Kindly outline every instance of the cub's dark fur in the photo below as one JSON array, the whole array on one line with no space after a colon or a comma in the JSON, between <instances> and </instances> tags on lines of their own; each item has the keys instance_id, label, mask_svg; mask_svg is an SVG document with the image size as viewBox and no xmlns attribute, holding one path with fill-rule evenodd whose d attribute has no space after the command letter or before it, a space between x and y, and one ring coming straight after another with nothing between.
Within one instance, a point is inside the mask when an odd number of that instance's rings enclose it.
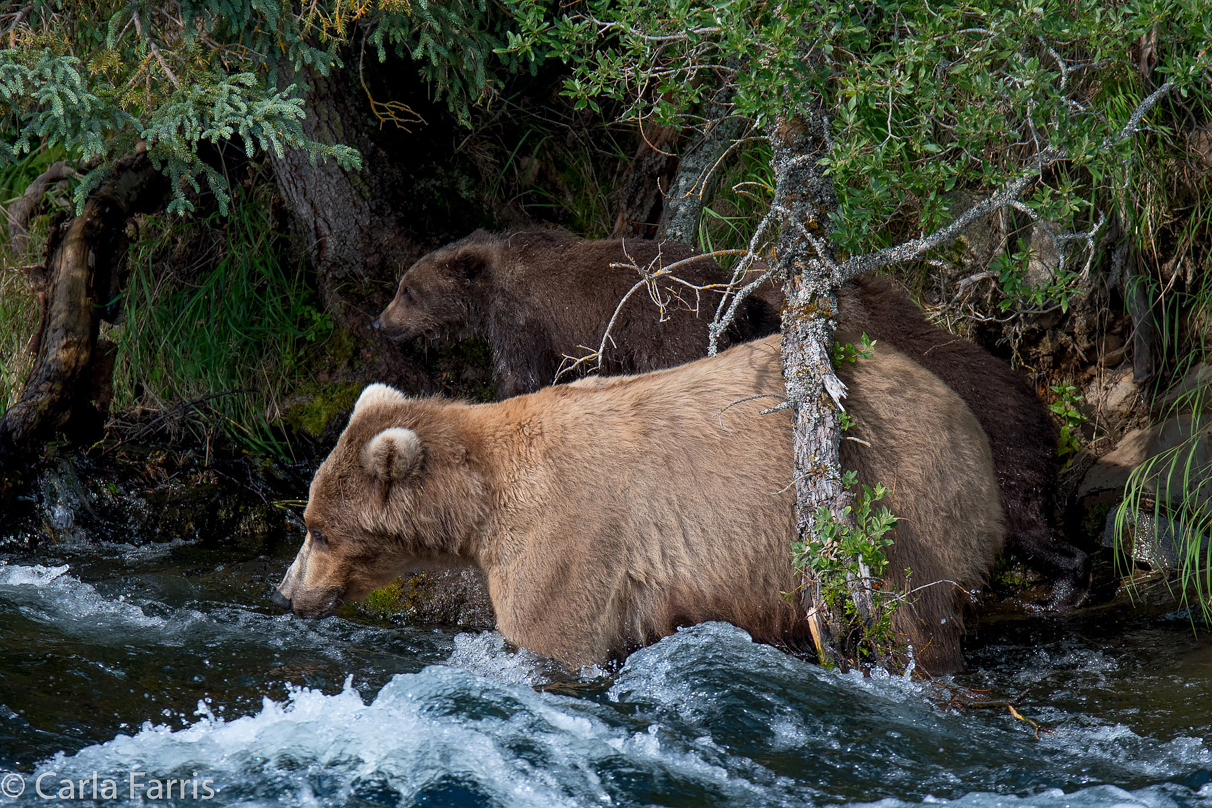
<instances>
[{"instance_id":1,"label":"cub's dark fur","mask_svg":"<svg viewBox=\"0 0 1212 808\"><path fill-rule=\"evenodd\" d=\"M623 263L661 268L698 254L684 244L637 239L590 241L557 231L531 231L499 236L480 231L420 258L403 276L396 296L376 322L390 336L399 339L466 328L487 339L491 347L499 399L534 391L553 383L568 357L579 358L598 348L620 301L641 277L634 269L613 265ZM641 373L679 365L706 356L709 326L720 298L720 292L690 288L727 284L728 276L711 258L704 258L674 272L686 284L667 278L656 282L656 290L637 289L618 314L598 372L607 375ZM721 348L777 332L780 312L761 299L751 298L743 303L735 322L719 342ZM664 303L664 317L653 296Z\"/></svg>"},{"instance_id":2,"label":"cub's dark fur","mask_svg":"<svg viewBox=\"0 0 1212 808\"><path fill-rule=\"evenodd\" d=\"M848 283L839 296L839 331L864 332L874 340L890 343L939 377L966 402L978 419L989 440L1007 522L1007 547L1054 581L1051 605L1058 607L1076 605L1086 594L1090 578L1090 561L1086 553L1061 538L1052 527L1057 481L1056 429L1042 401L1019 373L975 344L931 324L908 296L885 277L871 276Z\"/></svg>"}]
</instances>

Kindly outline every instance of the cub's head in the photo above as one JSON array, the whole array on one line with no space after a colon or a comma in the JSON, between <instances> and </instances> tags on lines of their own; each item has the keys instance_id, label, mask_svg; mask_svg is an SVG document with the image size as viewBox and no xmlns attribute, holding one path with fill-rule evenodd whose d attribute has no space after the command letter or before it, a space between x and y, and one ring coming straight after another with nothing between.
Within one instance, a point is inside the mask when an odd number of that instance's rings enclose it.
<instances>
[{"instance_id":1,"label":"cub's head","mask_svg":"<svg viewBox=\"0 0 1212 808\"><path fill-rule=\"evenodd\" d=\"M304 515L308 536L273 597L273 603L305 617L324 617L419 566L472 563L474 534L485 513L482 478L468 464L468 454L456 426L463 405L435 400L414 400L385 385L374 384L364 390L336 447L314 475Z\"/></svg>"},{"instance_id":2,"label":"cub's head","mask_svg":"<svg viewBox=\"0 0 1212 808\"><path fill-rule=\"evenodd\" d=\"M468 324L470 286L489 264L495 239L482 230L420 258L403 274L395 297L373 324L391 338L401 340L436 332L457 329Z\"/></svg>"}]
</instances>

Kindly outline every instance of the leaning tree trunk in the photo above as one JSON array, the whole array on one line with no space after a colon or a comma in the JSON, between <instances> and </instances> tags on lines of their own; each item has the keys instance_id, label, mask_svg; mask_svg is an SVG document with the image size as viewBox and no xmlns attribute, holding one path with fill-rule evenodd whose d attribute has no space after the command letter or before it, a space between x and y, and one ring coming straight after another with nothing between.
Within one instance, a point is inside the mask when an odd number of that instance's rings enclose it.
<instances>
[{"instance_id":1,"label":"leaning tree trunk","mask_svg":"<svg viewBox=\"0 0 1212 808\"><path fill-rule=\"evenodd\" d=\"M736 145L749 125L748 119L737 114L732 102L735 86L731 80L722 80L714 100L708 105L704 113L706 121L702 135L681 157L677 172L666 196L661 214L659 231L664 238L694 245L697 241L699 223L703 208L714 187L719 175L719 164L726 153Z\"/></svg>"},{"instance_id":2,"label":"leaning tree trunk","mask_svg":"<svg viewBox=\"0 0 1212 808\"><path fill-rule=\"evenodd\" d=\"M794 409L794 470L797 541L807 545L815 539L817 512L823 507L844 522L851 496L842 484L839 456L841 436L840 411L845 388L836 375L831 362L838 289L843 279L832 251L828 224L837 207L835 191L820 162L829 151L828 120L819 108L792 120L779 120L767 133L773 148L772 165L776 179L771 213L782 223L772 277L785 279L781 345L787 405ZM731 115L726 89L710 109L712 119L699 142L684 156L662 216L662 234L667 238L692 241L717 162L744 132L745 119ZM803 570L802 601L822 664L844 667L858 656L850 623L840 608L823 597L824 581L809 568ZM862 566L858 575L844 582L861 620L868 623L875 613Z\"/></svg>"},{"instance_id":3,"label":"leaning tree trunk","mask_svg":"<svg viewBox=\"0 0 1212 808\"><path fill-rule=\"evenodd\" d=\"M111 175L86 202L80 215L57 226L48 241L44 315L36 338L37 360L18 400L0 419L0 466L31 448L34 440L54 429L62 427L88 405L93 390L84 383L94 362L103 359L96 350L100 321L106 306L120 290L119 271L126 244L126 222L135 215L160 209L168 192L168 182L144 154L119 161Z\"/></svg>"},{"instance_id":4,"label":"leaning tree trunk","mask_svg":"<svg viewBox=\"0 0 1212 808\"><path fill-rule=\"evenodd\" d=\"M808 543L814 539L817 512L823 506L841 521L851 497L843 485L839 457L841 433L839 414L845 389L834 373L831 358L840 279L829 238L828 223L838 204L834 190L819 161L829 153L828 122L822 110L811 110L798 119L778 121L768 133L773 147L772 164L776 179L773 207L783 220L777 247L776 275L786 279L782 329L783 368L787 400L794 410L794 478L796 494L796 528L798 541ZM822 663L845 666L855 655L847 622L840 610L822 598L822 581L807 567L803 574L803 603ZM850 586L851 595L861 615L871 614L870 598L861 584Z\"/></svg>"}]
</instances>

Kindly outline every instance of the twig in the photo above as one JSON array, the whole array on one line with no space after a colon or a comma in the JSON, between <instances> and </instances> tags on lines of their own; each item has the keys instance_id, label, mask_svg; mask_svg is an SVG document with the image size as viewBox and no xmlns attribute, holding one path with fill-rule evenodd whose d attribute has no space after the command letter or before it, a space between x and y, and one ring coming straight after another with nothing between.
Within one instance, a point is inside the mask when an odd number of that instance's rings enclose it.
<instances>
[{"instance_id":1,"label":"twig","mask_svg":"<svg viewBox=\"0 0 1212 808\"><path fill-rule=\"evenodd\" d=\"M11 50L17 48L16 40L17 30L24 17L32 10L32 5L26 5L17 12L9 28L9 46Z\"/></svg>"},{"instance_id":2,"label":"twig","mask_svg":"<svg viewBox=\"0 0 1212 808\"><path fill-rule=\"evenodd\" d=\"M724 428L723 419L723 414L733 407L747 402L765 398L784 398L775 394L756 394L758 395L749 396L739 399L730 403L718 412L717 415L721 428ZM761 412L767 412L770 410L764 410Z\"/></svg>"},{"instance_id":3,"label":"twig","mask_svg":"<svg viewBox=\"0 0 1212 808\"><path fill-rule=\"evenodd\" d=\"M137 35L143 39L158 62L168 78L177 89L181 89L181 85L174 73L167 64L155 42L151 39L150 35L145 35L143 31L140 19L139 13L136 9L132 14L132 20L135 26Z\"/></svg>"},{"instance_id":4,"label":"twig","mask_svg":"<svg viewBox=\"0 0 1212 808\"><path fill-rule=\"evenodd\" d=\"M259 391L252 389L237 389L207 395L181 404L163 412L150 422L139 429L136 433L125 438L103 452L98 456L104 456L141 437L171 416L179 412L207 403L212 400L223 397L241 394L251 394Z\"/></svg>"},{"instance_id":5,"label":"twig","mask_svg":"<svg viewBox=\"0 0 1212 808\"><path fill-rule=\"evenodd\" d=\"M1039 151L1026 169L1000 191L984 201L971 207L951 223L927 236L873 253L853 257L842 264L838 281L842 282L883 267L909 262L952 240L976 220L994 211L1017 202L1030 183L1046 168L1068 158L1068 151L1049 146ZM1139 104L1118 134L1104 139L1101 149L1109 150L1136 134L1145 115L1173 90L1173 81L1167 81ZM1091 232L1096 232L1101 223Z\"/></svg>"}]
</instances>

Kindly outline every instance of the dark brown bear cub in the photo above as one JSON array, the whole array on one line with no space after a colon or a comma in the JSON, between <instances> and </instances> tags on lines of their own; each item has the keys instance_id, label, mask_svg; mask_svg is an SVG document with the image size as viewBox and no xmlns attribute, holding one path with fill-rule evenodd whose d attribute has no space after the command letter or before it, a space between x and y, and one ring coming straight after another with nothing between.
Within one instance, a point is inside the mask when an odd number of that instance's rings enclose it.
<instances>
[{"instance_id":1,"label":"dark brown bear cub","mask_svg":"<svg viewBox=\"0 0 1212 808\"><path fill-rule=\"evenodd\" d=\"M479 231L421 258L402 277L396 297L375 322L388 336L399 339L465 328L487 339L491 347L499 400L552 385L563 366L598 349L619 304L641 277L634 269L611 265L625 263L660 269L697 254L684 244L637 239L588 241L558 231L534 231L498 236ZM707 257L675 271L680 281L667 278L635 291L619 311L597 372L608 375L639 373L676 366L707 355L708 329L729 276ZM753 297L744 302L732 327L721 337L720 348L777 332L780 312ZM586 367L565 377L568 381L596 368Z\"/></svg>"},{"instance_id":2,"label":"dark brown bear cub","mask_svg":"<svg viewBox=\"0 0 1212 808\"><path fill-rule=\"evenodd\" d=\"M1052 526L1058 476L1055 427L1041 400L1023 377L982 348L930 323L908 296L885 277L867 276L848 284L839 296L839 329L864 332L878 342L895 346L941 379L964 400L977 417L989 440L1007 522L1007 547L1054 582L1050 605L1054 607L1076 606L1086 594L1090 578L1089 556L1058 535Z\"/></svg>"}]
</instances>

